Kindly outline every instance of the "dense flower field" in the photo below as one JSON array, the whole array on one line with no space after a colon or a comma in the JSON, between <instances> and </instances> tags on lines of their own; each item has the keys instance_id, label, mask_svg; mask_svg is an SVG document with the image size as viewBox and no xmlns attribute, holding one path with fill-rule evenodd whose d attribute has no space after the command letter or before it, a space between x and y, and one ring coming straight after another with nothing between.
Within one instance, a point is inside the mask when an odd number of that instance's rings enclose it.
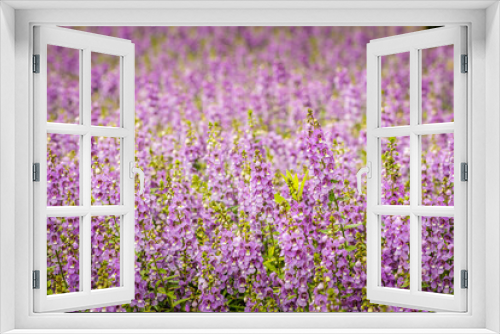
<instances>
[{"instance_id":1,"label":"dense flower field","mask_svg":"<svg viewBox=\"0 0 500 334\"><path fill-rule=\"evenodd\" d=\"M136 44L136 160L146 174L145 196L136 196L136 249L135 298L130 304L91 310L113 312L212 312L366 312L410 310L374 304L366 299L366 197L356 191L356 171L366 163L366 43L371 39L412 31L420 28L384 27L91 27L78 29L130 39ZM422 290L453 294L453 219L427 216L422 219ZM48 294L79 291L78 217L48 219ZM53 46L49 50L48 121L78 123L78 51ZM53 134L48 136L48 205L79 205L79 137ZM422 137L422 201L428 205L453 205L453 134ZM453 122L453 64L448 61L454 51L447 47L424 51L423 118L424 122ZM119 285L120 217L94 217L92 221L92 289L100 289ZM382 216L382 285L396 288L409 289L409 217ZM111 56L94 54L92 58L92 125L119 125L119 63ZM120 141L113 138L92 138L92 205L116 204L120 202ZM409 137L382 139L382 204L409 203ZM408 88L409 82L408 57L399 54L382 62L383 126L409 124Z\"/></svg>"}]
</instances>

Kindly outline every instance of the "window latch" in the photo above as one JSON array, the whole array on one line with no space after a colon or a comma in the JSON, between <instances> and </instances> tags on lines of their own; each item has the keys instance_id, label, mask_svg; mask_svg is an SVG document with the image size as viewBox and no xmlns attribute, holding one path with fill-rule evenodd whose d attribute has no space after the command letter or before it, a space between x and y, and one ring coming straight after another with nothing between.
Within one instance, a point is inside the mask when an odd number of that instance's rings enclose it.
<instances>
[{"instance_id":1,"label":"window latch","mask_svg":"<svg viewBox=\"0 0 500 334\"><path fill-rule=\"evenodd\" d=\"M129 164L129 176L132 180L133 179L135 178L135 174L137 174L139 175L139 179L140 185L139 194L143 194L144 193L144 189L145 175L143 171L141 169L134 166L135 164L132 160Z\"/></svg>"},{"instance_id":2,"label":"window latch","mask_svg":"<svg viewBox=\"0 0 500 334\"><path fill-rule=\"evenodd\" d=\"M366 174L368 179L371 179L372 175L371 170L371 162L367 162L367 166L364 167L360 169L357 173L357 186L358 192L360 195L362 191L361 186L361 176L364 174Z\"/></svg>"}]
</instances>

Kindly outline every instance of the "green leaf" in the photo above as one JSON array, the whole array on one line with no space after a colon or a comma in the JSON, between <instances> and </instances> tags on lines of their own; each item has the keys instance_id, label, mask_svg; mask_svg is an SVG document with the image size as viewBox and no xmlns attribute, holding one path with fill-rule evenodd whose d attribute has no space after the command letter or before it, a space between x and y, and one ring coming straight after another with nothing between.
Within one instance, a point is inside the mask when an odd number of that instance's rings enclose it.
<instances>
[{"instance_id":1,"label":"green leaf","mask_svg":"<svg viewBox=\"0 0 500 334\"><path fill-rule=\"evenodd\" d=\"M326 230L319 230L317 231L325 234L328 234L329 230L325 229Z\"/></svg>"},{"instance_id":2,"label":"green leaf","mask_svg":"<svg viewBox=\"0 0 500 334\"><path fill-rule=\"evenodd\" d=\"M176 301L173 303L173 307L174 307L180 304L190 300L190 298L184 298L186 299L181 299Z\"/></svg>"},{"instance_id":3,"label":"green leaf","mask_svg":"<svg viewBox=\"0 0 500 334\"><path fill-rule=\"evenodd\" d=\"M299 182L298 175L296 172L293 180L294 189L297 190L299 189Z\"/></svg>"},{"instance_id":4,"label":"green leaf","mask_svg":"<svg viewBox=\"0 0 500 334\"><path fill-rule=\"evenodd\" d=\"M357 224L353 224L344 226L345 231L346 230L355 228L359 226L363 225L363 223L359 223Z\"/></svg>"},{"instance_id":5,"label":"green leaf","mask_svg":"<svg viewBox=\"0 0 500 334\"><path fill-rule=\"evenodd\" d=\"M314 253L314 260L316 261L320 261L320 257L319 253Z\"/></svg>"},{"instance_id":6,"label":"green leaf","mask_svg":"<svg viewBox=\"0 0 500 334\"><path fill-rule=\"evenodd\" d=\"M178 274L174 275L173 275L166 277L166 280L170 280L179 276Z\"/></svg>"},{"instance_id":7,"label":"green leaf","mask_svg":"<svg viewBox=\"0 0 500 334\"><path fill-rule=\"evenodd\" d=\"M286 207L289 211L290 208L290 205L286 199L282 196L281 195L280 193L277 193L274 195L275 201L278 205L284 203Z\"/></svg>"},{"instance_id":8,"label":"green leaf","mask_svg":"<svg viewBox=\"0 0 500 334\"><path fill-rule=\"evenodd\" d=\"M270 246L272 247L269 247L268 252L268 256L271 257L274 255L274 251L275 247L274 246Z\"/></svg>"},{"instance_id":9,"label":"green leaf","mask_svg":"<svg viewBox=\"0 0 500 334\"><path fill-rule=\"evenodd\" d=\"M157 290L159 293L167 295L165 294L167 294L165 288L163 287L158 287Z\"/></svg>"},{"instance_id":10,"label":"green leaf","mask_svg":"<svg viewBox=\"0 0 500 334\"><path fill-rule=\"evenodd\" d=\"M348 245L350 246L346 246L345 249L349 252L353 251L357 249L357 246L353 245Z\"/></svg>"},{"instance_id":11,"label":"green leaf","mask_svg":"<svg viewBox=\"0 0 500 334\"><path fill-rule=\"evenodd\" d=\"M306 180L308 176L308 171L306 171L306 173L303 178L301 184L299 188L298 195L299 199L303 198L302 197L303 192Z\"/></svg>"},{"instance_id":12,"label":"green leaf","mask_svg":"<svg viewBox=\"0 0 500 334\"><path fill-rule=\"evenodd\" d=\"M238 212L238 210L237 210L239 206L240 205L237 205L230 208L230 210L235 214L239 213Z\"/></svg>"},{"instance_id":13,"label":"green leaf","mask_svg":"<svg viewBox=\"0 0 500 334\"><path fill-rule=\"evenodd\" d=\"M163 274L167 274L167 271L165 269L161 268L156 268L158 272L158 273Z\"/></svg>"},{"instance_id":14,"label":"green leaf","mask_svg":"<svg viewBox=\"0 0 500 334\"><path fill-rule=\"evenodd\" d=\"M276 267L269 261L267 261L263 263L266 268L271 271L277 273L278 271Z\"/></svg>"},{"instance_id":15,"label":"green leaf","mask_svg":"<svg viewBox=\"0 0 500 334\"><path fill-rule=\"evenodd\" d=\"M286 175L280 172L279 171L279 175L282 175L280 176L284 179L285 183L287 179Z\"/></svg>"},{"instance_id":16,"label":"green leaf","mask_svg":"<svg viewBox=\"0 0 500 334\"><path fill-rule=\"evenodd\" d=\"M330 190L329 195L329 199L331 205L332 201L333 203L335 199L335 195L333 190Z\"/></svg>"},{"instance_id":17,"label":"green leaf","mask_svg":"<svg viewBox=\"0 0 500 334\"><path fill-rule=\"evenodd\" d=\"M275 201L277 204L281 204L281 203L286 200L285 199L280 193L275 193L274 196Z\"/></svg>"},{"instance_id":18,"label":"green leaf","mask_svg":"<svg viewBox=\"0 0 500 334\"><path fill-rule=\"evenodd\" d=\"M410 282L409 280L406 280L402 286L400 287L404 288L409 286Z\"/></svg>"}]
</instances>

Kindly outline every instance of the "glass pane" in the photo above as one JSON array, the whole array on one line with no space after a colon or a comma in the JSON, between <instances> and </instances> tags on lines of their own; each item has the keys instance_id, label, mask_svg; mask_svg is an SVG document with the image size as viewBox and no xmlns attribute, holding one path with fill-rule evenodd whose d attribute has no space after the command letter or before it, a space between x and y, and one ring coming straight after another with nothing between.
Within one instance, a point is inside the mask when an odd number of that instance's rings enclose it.
<instances>
[{"instance_id":1,"label":"glass pane","mask_svg":"<svg viewBox=\"0 0 500 334\"><path fill-rule=\"evenodd\" d=\"M80 196L79 179L79 154L80 136L76 135L58 134L47 134L47 206L77 206L80 204L79 200Z\"/></svg>"},{"instance_id":2,"label":"glass pane","mask_svg":"<svg viewBox=\"0 0 500 334\"><path fill-rule=\"evenodd\" d=\"M422 204L432 206L454 206L454 135L451 133L449 134L427 135L421 136L422 158Z\"/></svg>"},{"instance_id":3,"label":"glass pane","mask_svg":"<svg viewBox=\"0 0 500 334\"><path fill-rule=\"evenodd\" d=\"M91 222L91 226L92 234L91 238L92 248L91 254L92 278L91 289L102 289L120 286L120 217L116 216L93 216Z\"/></svg>"},{"instance_id":4,"label":"glass pane","mask_svg":"<svg viewBox=\"0 0 500 334\"><path fill-rule=\"evenodd\" d=\"M120 205L120 163L121 159L120 154L120 138L102 137L92 137L91 142L91 149L92 169L91 190L92 194L91 205Z\"/></svg>"},{"instance_id":5,"label":"glass pane","mask_svg":"<svg viewBox=\"0 0 500 334\"><path fill-rule=\"evenodd\" d=\"M92 105L91 124L105 126L120 126L120 57L116 56L92 52L91 57L91 77Z\"/></svg>"},{"instance_id":6,"label":"glass pane","mask_svg":"<svg viewBox=\"0 0 500 334\"><path fill-rule=\"evenodd\" d=\"M381 127L401 126L410 124L410 61L409 51L402 53L384 56L381 56L381 85L382 89L381 94Z\"/></svg>"},{"instance_id":7,"label":"glass pane","mask_svg":"<svg viewBox=\"0 0 500 334\"><path fill-rule=\"evenodd\" d=\"M79 291L79 229L80 217L63 217L59 218L53 217L47 218L47 295L60 294Z\"/></svg>"},{"instance_id":8,"label":"glass pane","mask_svg":"<svg viewBox=\"0 0 500 334\"><path fill-rule=\"evenodd\" d=\"M422 217L422 291L424 291L447 294L454 294L454 289L453 281L454 277L454 219L449 217Z\"/></svg>"},{"instance_id":9,"label":"glass pane","mask_svg":"<svg viewBox=\"0 0 500 334\"><path fill-rule=\"evenodd\" d=\"M421 50L422 72L422 123L431 123L454 122L454 111L453 107L454 91L454 46L450 45L426 49Z\"/></svg>"},{"instance_id":10,"label":"glass pane","mask_svg":"<svg viewBox=\"0 0 500 334\"><path fill-rule=\"evenodd\" d=\"M409 205L410 201L410 136L398 137L381 138L382 161L381 178L381 194L382 198L381 205Z\"/></svg>"},{"instance_id":11,"label":"glass pane","mask_svg":"<svg viewBox=\"0 0 500 334\"><path fill-rule=\"evenodd\" d=\"M381 216L381 285L384 287L390 287L404 289L410 289L410 220L408 216Z\"/></svg>"},{"instance_id":12,"label":"glass pane","mask_svg":"<svg viewBox=\"0 0 500 334\"><path fill-rule=\"evenodd\" d=\"M79 93L80 50L51 45L47 45L47 121L52 122L78 124L80 120L79 104L80 92Z\"/></svg>"}]
</instances>

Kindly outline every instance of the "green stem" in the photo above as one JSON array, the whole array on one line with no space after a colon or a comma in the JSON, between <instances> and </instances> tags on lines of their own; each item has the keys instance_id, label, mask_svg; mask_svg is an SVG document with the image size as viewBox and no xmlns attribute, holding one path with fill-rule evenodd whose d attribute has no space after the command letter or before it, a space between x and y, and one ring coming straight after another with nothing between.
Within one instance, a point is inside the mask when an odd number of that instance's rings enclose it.
<instances>
[{"instance_id":1,"label":"green stem","mask_svg":"<svg viewBox=\"0 0 500 334\"><path fill-rule=\"evenodd\" d=\"M67 290L69 291L69 286L67 282L64 277L63 272L62 264L59 257L59 253L57 249L55 250L56 256L60 270L60 275L65 285Z\"/></svg>"}]
</instances>

